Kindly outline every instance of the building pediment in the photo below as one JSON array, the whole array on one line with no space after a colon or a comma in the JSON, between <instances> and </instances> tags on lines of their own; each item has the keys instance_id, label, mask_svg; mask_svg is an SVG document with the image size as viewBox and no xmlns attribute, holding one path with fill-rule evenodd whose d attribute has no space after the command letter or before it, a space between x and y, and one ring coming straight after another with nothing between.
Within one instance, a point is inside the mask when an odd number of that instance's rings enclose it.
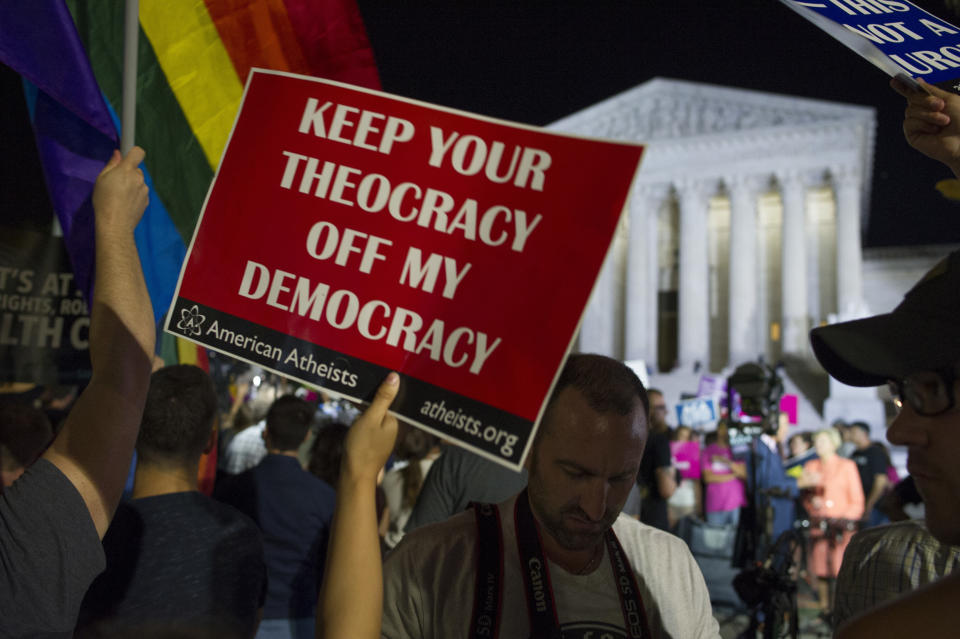
<instances>
[{"instance_id":1,"label":"building pediment","mask_svg":"<svg viewBox=\"0 0 960 639\"><path fill-rule=\"evenodd\" d=\"M649 81L554 122L549 129L596 138L644 143L647 147L637 179L638 184L672 184L679 178L709 182L727 182L734 176L770 176L785 171L798 171L817 176L854 176L860 183L862 208L860 214L861 229L866 227L872 174L876 122L874 108L750 90L655 77Z\"/></svg>"},{"instance_id":2,"label":"building pediment","mask_svg":"<svg viewBox=\"0 0 960 639\"><path fill-rule=\"evenodd\" d=\"M773 130L822 124L826 125L849 121L874 121L872 108L728 87L661 78L656 78L555 122L550 128L579 132L610 139L650 142L728 134L761 133Z\"/></svg>"}]
</instances>

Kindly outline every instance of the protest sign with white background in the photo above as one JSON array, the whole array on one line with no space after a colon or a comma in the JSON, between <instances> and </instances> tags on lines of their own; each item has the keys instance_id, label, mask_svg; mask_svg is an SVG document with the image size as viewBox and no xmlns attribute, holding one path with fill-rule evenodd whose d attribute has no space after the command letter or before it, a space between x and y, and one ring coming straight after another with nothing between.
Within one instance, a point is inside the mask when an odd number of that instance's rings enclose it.
<instances>
[{"instance_id":1,"label":"protest sign with white background","mask_svg":"<svg viewBox=\"0 0 960 639\"><path fill-rule=\"evenodd\" d=\"M905 0L781 0L787 5L891 76L904 74L911 78L920 78L945 90L960 93L960 29Z\"/></svg>"},{"instance_id":2,"label":"protest sign with white background","mask_svg":"<svg viewBox=\"0 0 960 639\"><path fill-rule=\"evenodd\" d=\"M172 333L348 398L367 400L390 370L400 371L403 382L393 409L398 416L513 468L520 468L546 399L571 344L623 210L643 150L639 145L587 140L482 117L314 78L254 69L248 79L243 102L188 253L166 327Z\"/></svg>"}]
</instances>

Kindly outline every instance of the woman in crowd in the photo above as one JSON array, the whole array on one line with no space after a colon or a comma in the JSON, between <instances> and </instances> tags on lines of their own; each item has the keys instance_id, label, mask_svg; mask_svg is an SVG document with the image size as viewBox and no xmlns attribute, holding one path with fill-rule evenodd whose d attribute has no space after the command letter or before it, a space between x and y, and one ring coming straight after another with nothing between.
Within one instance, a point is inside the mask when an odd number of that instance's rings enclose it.
<instances>
[{"instance_id":1,"label":"woman in crowd","mask_svg":"<svg viewBox=\"0 0 960 639\"><path fill-rule=\"evenodd\" d=\"M441 453L437 438L422 430L408 427L398 443L395 454L397 461L391 469L384 475L382 486L389 521L384 536L384 541L389 548L395 547L402 537L405 527L424 482L424 478L435 460Z\"/></svg>"},{"instance_id":2,"label":"woman in crowd","mask_svg":"<svg viewBox=\"0 0 960 639\"><path fill-rule=\"evenodd\" d=\"M721 420L715 432L706 434L706 445L701 456L702 474L706 485L705 506L705 516L708 523L715 525L737 525L740 509L746 502L743 481L746 475L745 466L742 462L734 461L729 444L729 437L726 423Z\"/></svg>"},{"instance_id":3,"label":"woman in crowd","mask_svg":"<svg viewBox=\"0 0 960 639\"><path fill-rule=\"evenodd\" d=\"M811 519L811 536L808 556L810 573L816 575L818 594L824 617L829 614L831 606L830 585L839 571L843 553L855 530L855 522L861 518L864 512L864 497L856 463L838 456L837 451L843 441L835 429L822 429L814 435L814 445L819 459L809 461L803 466L806 474L817 475L821 478L819 484L807 492L803 500Z\"/></svg>"}]
</instances>

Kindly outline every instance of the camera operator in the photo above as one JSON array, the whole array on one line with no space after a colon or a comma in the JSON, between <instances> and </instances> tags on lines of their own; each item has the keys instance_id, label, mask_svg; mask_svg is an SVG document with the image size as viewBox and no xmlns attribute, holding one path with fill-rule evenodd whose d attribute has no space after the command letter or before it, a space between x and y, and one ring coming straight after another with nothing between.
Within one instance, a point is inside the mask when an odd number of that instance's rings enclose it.
<instances>
[{"instance_id":1,"label":"camera operator","mask_svg":"<svg viewBox=\"0 0 960 639\"><path fill-rule=\"evenodd\" d=\"M733 565L745 569L734 578L734 586L741 599L751 610L751 626L740 636L753 636L763 626L765 637L779 636L787 627L797 636L796 586L793 566L802 539L795 527L795 502L800 489L815 486L821 479L819 474L806 469L796 478L785 472L780 446L786 437L789 421L779 409L783 386L780 378L773 370L760 364L749 363L739 366L728 381L732 415L737 415L735 398L739 397L739 421L731 425L731 441L739 451L748 443L746 476L748 481L748 499L737 533Z\"/></svg>"},{"instance_id":2,"label":"camera operator","mask_svg":"<svg viewBox=\"0 0 960 639\"><path fill-rule=\"evenodd\" d=\"M768 525L770 533L769 539L771 543L784 532L792 528L796 519L796 510L795 505L801 489L812 488L820 484L821 478L818 473L805 469L798 479L786 474L780 448L787 436L789 424L785 414L779 414L777 421L777 429L773 434L763 433L760 438L758 471L756 480L758 489L758 503L771 512ZM748 466L748 478L752 475Z\"/></svg>"},{"instance_id":3,"label":"camera operator","mask_svg":"<svg viewBox=\"0 0 960 639\"><path fill-rule=\"evenodd\" d=\"M795 503L801 489L816 486L820 481L820 475L805 469L798 478L786 474L781 453L781 444L786 438L789 425L787 415L779 412L779 404L782 393L782 382L773 370L756 363L747 363L738 367L728 382L731 392L739 396L744 422L730 425L739 432L731 439L743 442L745 437L751 436L750 449L745 458L748 490L748 513L752 516L741 519L740 537L749 540L738 542L740 550L738 564L743 565L743 559L760 559L783 532L793 528L795 517Z\"/></svg>"}]
</instances>

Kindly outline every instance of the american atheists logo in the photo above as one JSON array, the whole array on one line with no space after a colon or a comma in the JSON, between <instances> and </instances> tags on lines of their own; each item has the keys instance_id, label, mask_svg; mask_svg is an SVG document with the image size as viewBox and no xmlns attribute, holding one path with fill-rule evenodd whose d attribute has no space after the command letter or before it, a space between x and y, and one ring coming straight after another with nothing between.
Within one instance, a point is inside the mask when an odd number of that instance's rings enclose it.
<instances>
[{"instance_id":1,"label":"american atheists logo","mask_svg":"<svg viewBox=\"0 0 960 639\"><path fill-rule=\"evenodd\" d=\"M189 336L199 336L202 332L202 326L206 319L205 315L201 314L197 305L193 305L190 309L181 309L181 318L177 324L177 328Z\"/></svg>"}]
</instances>

